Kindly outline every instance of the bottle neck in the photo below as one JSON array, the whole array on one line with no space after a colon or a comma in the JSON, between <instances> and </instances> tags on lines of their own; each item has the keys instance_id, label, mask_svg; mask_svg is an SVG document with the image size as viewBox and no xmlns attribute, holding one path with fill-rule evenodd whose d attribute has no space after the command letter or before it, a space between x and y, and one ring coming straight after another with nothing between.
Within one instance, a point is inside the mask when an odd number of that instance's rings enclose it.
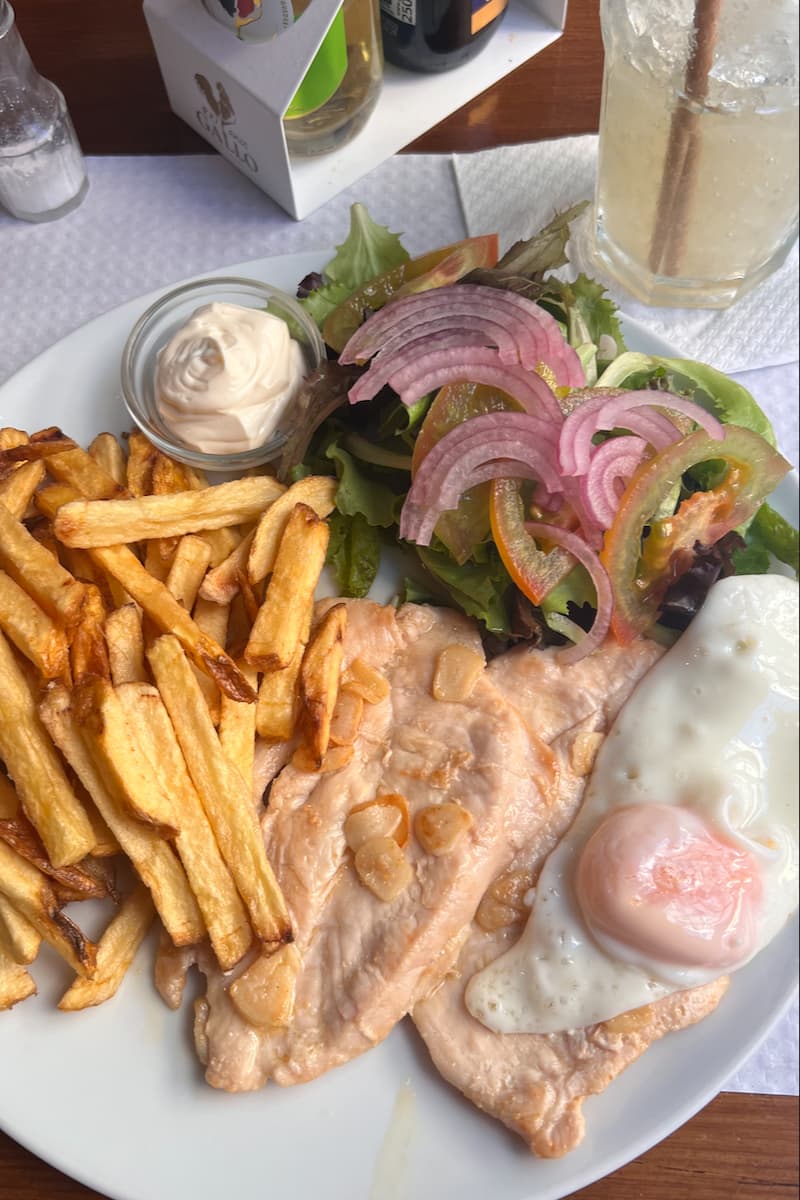
<instances>
[{"instance_id":1,"label":"bottle neck","mask_svg":"<svg viewBox=\"0 0 800 1200\"><path fill-rule=\"evenodd\" d=\"M0 81L14 81L21 86L31 86L39 77L15 23L14 10L6 0L0 0Z\"/></svg>"}]
</instances>

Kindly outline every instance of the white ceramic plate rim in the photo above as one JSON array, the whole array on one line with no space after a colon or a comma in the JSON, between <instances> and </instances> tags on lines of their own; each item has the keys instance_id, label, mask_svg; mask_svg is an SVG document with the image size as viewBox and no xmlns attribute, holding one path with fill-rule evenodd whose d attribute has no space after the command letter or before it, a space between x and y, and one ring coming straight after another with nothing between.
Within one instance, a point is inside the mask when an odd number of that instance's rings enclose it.
<instances>
[{"instance_id":1,"label":"white ceramic plate rim","mask_svg":"<svg viewBox=\"0 0 800 1200\"><path fill-rule=\"evenodd\" d=\"M169 1014L154 994L145 966L137 964L116 1000L87 1014L58 1014L53 1004L65 982L61 965L48 955L34 968L41 995L0 1018L0 1125L9 1135L64 1172L118 1200L164 1200L182 1194L209 1200L228 1184L241 1200L254 1200L267 1192L307 1200L324 1193L329 1200L434 1200L458 1193L462 1200L557 1200L617 1169L663 1139L707 1103L749 1056L791 1002L796 987L797 920L737 978L717 1012L700 1025L655 1045L602 1095L587 1102L587 1134L583 1145L564 1160L536 1161L496 1123L481 1115L438 1078L407 1021L370 1054L303 1088L227 1098L202 1085L186 1032L188 1013ZM137 316L166 287L121 306L65 337L0 387L0 422L40 427L55 422L84 440L102 429L123 430L128 424L119 396L117 364L126 334ZM329 257L322 251L236 264L211 273L258 277L291 291L298 280ZM626 336L636 349L663 354L677 353L636 322L625 319ZM797 476L780 488L780 506L797 521ZM299 1138L298 1153L284 1143ZM77 1079L74 1095L64 1081Z\"/></svg>"}]
</instances>

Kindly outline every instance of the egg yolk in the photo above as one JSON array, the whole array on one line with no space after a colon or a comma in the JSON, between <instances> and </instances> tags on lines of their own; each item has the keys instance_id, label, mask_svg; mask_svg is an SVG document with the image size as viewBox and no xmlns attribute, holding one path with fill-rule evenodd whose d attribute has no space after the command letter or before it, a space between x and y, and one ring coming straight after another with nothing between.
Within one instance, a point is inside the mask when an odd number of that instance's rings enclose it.
<instances>
[{"instance_id":1,"label":"egg yolk","mask_svg":"<svg viewBox=\"0 0 800 1200\"><path fill-rule=\"evenodd\" d=\"M761 887L758 863L746 849L722 840L700 816L681 806L645 804L618 809L607 816L586 844L578 862L575 883L578 901L588 927L601 943L604 935L645 958L676 966L726 970L744 962L756 949Z\"/></svg>"}]
</instances>

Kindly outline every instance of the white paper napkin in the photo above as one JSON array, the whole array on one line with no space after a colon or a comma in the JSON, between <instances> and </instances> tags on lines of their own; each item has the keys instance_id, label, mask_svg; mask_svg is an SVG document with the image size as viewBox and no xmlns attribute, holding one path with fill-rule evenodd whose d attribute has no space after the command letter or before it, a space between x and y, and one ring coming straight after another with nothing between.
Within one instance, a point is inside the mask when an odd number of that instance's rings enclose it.
<instances>
[{"instance_id":1,"label":"white paper napkin","mask_svg":"<svg viewBox=\"0 0 800 1200\"><path fill-rule=\"evenodd\" d=\"M89 158L91 188L82 207L54 224L28 225L0 214L0 382L65 334L116 305L152 289L228 264L268 255L331 248L347 232L349 203L363 201L375 219L404 234L404 243L413 254L462 238L466 231L449 157L401 156L389 160L304 221L296 223L220 157ZM727 1086L729 1090L786 1094L798 1093L797 1003ZM751 372L745 381L779 426L782 446L791 435L790 417L778 401L790 390L797 438L796 385L786 367ZM507 212L494 203L481 213L465 202L469 228L479 233L499 228L507 242L541 225L509 188ZM573 195L545 194L544 178L539 183L540 211L545 217ZM463 196L463 158L456 162ZM486 190L470 192L479 199Z\"/></svg>"},{"instance_id":2,"label":"white paper napkin","mask_svg":"<svg viewBox=\"0 0 800 1200\"><path fill-rule=\"evenodd\" d=\"M592 217L589 209L575 228L569 249L572 266L602 281L621 308L680 349L684 357L701 358L728 373L798 361L798 247L794 246L782 268L727 310L654 309L640 303L603 275L589 252ZM454 156L454 166L469 234L498 230L503 250L515 240L532 235L558 211L579 200L593 198L597 159L597 136L588 135Z\"/></svg>"}]
</instances>

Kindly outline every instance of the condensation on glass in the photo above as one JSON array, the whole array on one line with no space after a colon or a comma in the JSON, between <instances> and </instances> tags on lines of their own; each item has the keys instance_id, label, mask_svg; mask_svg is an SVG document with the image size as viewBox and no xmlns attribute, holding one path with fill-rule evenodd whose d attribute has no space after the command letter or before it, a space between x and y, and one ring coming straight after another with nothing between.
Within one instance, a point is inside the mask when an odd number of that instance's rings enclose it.
<instances>
[{"instance_id":1,"label":"condensation on glass","mask_svg":"<svg viewBox=\"0 0 800 1200\"><path fill-rule=\"evenodd\" d=\"M798 233L798 0L601 0L601 17L606 58L601 116L594 252L602 269L645 303L697 307L725 307L781 266Z\"/></svg>"}]
</instances>

